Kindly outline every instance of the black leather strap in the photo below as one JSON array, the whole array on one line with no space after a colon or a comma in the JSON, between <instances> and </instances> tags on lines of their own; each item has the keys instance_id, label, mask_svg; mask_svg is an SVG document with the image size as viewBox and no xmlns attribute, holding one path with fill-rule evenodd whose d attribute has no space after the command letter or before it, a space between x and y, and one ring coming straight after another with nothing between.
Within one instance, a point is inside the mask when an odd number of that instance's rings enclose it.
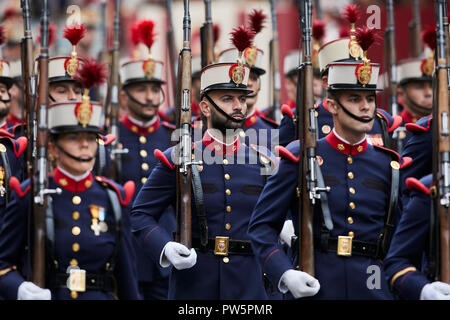
<instances>
[{"instance_id":1,"label":"black leather strap","mask_svg":"<svg viewBox=\"0 0 450 320\"><path fill-rule=\"evenodd\" d=\"M192 185L197 217L198 219L200 231L200 246L203 251L206 251L208 243L208 230L206 210L204 204L204 200L201 179L196 165L192 165Z\"/></svg>"},{"instance_id":2,"label":"black leather strap","mask_svg":"<svg viewBox=\"0 0 450 320\"><path fill-rule=\"evenodd\" d=\"M9 180L11 176L11 170L8 157L7 158L7 153L6 151L4 152L0 152L1 158L3 165L4 171L5 169L4 183L3 183L5 190L5 204L7 205L9 201Z\"/></svg>"},{"instance_id":3,"label":"black leather strap","mask_svg":"<svg viewBox=\"0 0 450 320\"><path fill-rule=\"evenodd\" d=\"M115 281L113 276L108 274L96 274L86 273L86 290L98 290L108 292L113 292L115 288ZM51 288L67 288L67 282L69 275L68 273L56 273L51 278Z\"/></svg>"},{"instance_id":4,"label":"black leather strap","mask_svg":"<svg viewBox=\"0 0 450 320\"><path fill-rule=\"evenodd\" d=\"M377 250L377 244L373 243L356 240L352 240L352 255L362 256L369 257L376 259L380 258L376 256ZM323 244L323 240L319 238L314 238L315 246L322 249L322 251L332 252L337 254L337 247L338 239L334 237L329 237L327 246L324 251L321 244Z\"/></svg>"}]
</instances>

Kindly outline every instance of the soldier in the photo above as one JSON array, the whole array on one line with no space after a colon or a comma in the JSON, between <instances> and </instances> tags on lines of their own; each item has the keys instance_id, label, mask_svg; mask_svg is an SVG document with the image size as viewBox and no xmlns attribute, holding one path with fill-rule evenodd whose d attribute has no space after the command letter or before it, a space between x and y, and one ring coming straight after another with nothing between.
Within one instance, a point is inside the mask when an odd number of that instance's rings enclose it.
<instances>
[{"instance_id":1,"label":"soldier","mask_svg":"<svg viewBox=\"0 0 450 320\"><path fill-rule=\"evenodd\" d=\"M199 107L206 120L204 138L193 145L193 161L204 161L198 168L199 174L192 177L201 183L203 194L193 193L195 201L203 201L204 212L196 206L192 207L192 249L172 240L172 236L157 223L167 206L175 202L176 194L176 148L171 148L164 152L154 151L160 161L155 168L136 199L132 211L132 223L135 233L146 253L158 261L162 267L173 266L170 278L169 299L267 299L262 279L262 274L255 258L246 232L251 212L265 181L265 176L260 173L263 168L273 169L276 159L270 159L270 152L263 148L251 147L241 143L237 129L242 128L247 110L246 95L253 91L246 88L250 70L248 66L240 63L219 63L206 66L201 73L201 100ZM239 52L249 46L244 44ZM207 245L202 245L202 240L207 240ZM199 230L208 230L206 234Z\"/></svg>"},{"instance_id":2,"label":"soldier","mask_svg":"<svg viewBox=\"0 0 450 320\"><path fill-rule=\"evenodd\" d=\"M12 126L23 123L24 113L24 86L22 78L21 61L17 60L10 63L10 75L14 81L9 90L11 96L10 107L10 111L7 117L7 122L11 123Z\"/></svg>"},{"instance_id":3,"label":"soldier","mask_svg":"<svg viewBox=\"0 0 450 320\"><path fill-rule=\"evenodd\" d=\"M165 82L163 78L163 62L149 58L145 60L133 60L122 64L120 71L120 78L122 83L121 98L128 111L120 121L119 130L119 141L124 149L128 149L128 153L121 155L121 165L123 169L118 176L119 181L133 180L136 185L136 190L133 196L133 201L158 161L154 155L154 149L166 150L170 145L172 132L175 127L167 122L161 120L159 116L158 111L164 97L162 87ZM140 246L135 242L137 257L137 267L140 293L145 300L162 299L167 299L168 293L168 282L169 270L163 269L145 255ZM170 233L175 230L175 216L172 209L168 211L159 223Z\"/></svg>"},{"instance_id":4,"label":"soldier","mask_svg":"<svg viewBox=\"0 0 450 320\"><path fill-rule=\"evenodd\" d=\"M97 150L97 136L100 131L102 107L99 103L89 102L88 96L83 96L83 101L73 101L53 103L48 109L50 140L48 147L49 155L55 162L55 168L49 180L49 189L61 188L62 192L51 196L47 209L47 232L48 240L46 250L50 258L46 271L46 290L26 280L24 276L28 274L25 251L28 233L28 223L32 223L33 217L28 217L30 208L30 183L27 179L21 186L17 179L11 178L12 199L9 204L3 220L3 227L0 233L0 294L6 299L30 300L39 299L138 299L138 294L134 256L131 240L128 206L134 192L134 183L130 182L123 187L101 176L94 177L92 171Z\"/></svg>"},{"instance_id":5,"label":"soldier","mask_svg":"<svg viewBox=\"0 0 450 320\"><path fill-rule=\"evenodd\" d=\"M269 178L254 210L249 226L249 234L254 249L262 268L276 288L285 293L289 292L296 298L313 296L317 299L392 299L387 282L383 280L378 288L371 290L368 286L368 266L380 267L385 248L381 237L382 233L388 243L385 224L392 225L398 218L397 199L395 195L399 182L399 167L408 165L394 151L368 143L367 133L371 131L376 115L375 93L380 65L367 61L364 55L363 61L329 63L327 106L333 117L334 128L326 137L317 141L317 162L325 185L330 187L326 202L323 196L315 207L313 223L315 278L304 272L295 270L291 261L277 243L279 233L284 223L288 209L297 212L298 201L297 194L299 162L302 158L299 141L292 142L285 148L280 146L278 150L282 158L277 173ZM369 33L375 30L364 29L360 31L360 44L365 52L371 43ZM298 216L293 214L294 225L298 236ZM390 191L395 193L391 200Z\"/></svg>"},{"instance_id":6,"label":"soldier","mask_svg":"<svg viewBox=\"0 0 450 320\"><path fill-rule=\"evenodd\" d=\"M297 69L301 62L301 57L298 49L288 52L284 58L283 66L284 72L285 80L284 84L286 89L287 95L287 99L286 103L290 108L291 110L295 109L296 105L298 75Z\"/></svg>"},{"instance_id":7,"label":"soldier","mask_svg":"<svg viewBox=\"0 0 450 320\"><path fill-rule=\"evenodd\" d=\"M392 289L401 299L428 300L450 300L450 285L439 281L430 282L425 273L429 261L424 260L423 255L426 250L426 245L429 241L432 179L432 175L427 175L421 179L411 178L406 178L406 185L410 192L411 197L403 213L400 221L393 237L390 249L384 262L384 267L387 279Z\"/></svg>"}]
</instances>

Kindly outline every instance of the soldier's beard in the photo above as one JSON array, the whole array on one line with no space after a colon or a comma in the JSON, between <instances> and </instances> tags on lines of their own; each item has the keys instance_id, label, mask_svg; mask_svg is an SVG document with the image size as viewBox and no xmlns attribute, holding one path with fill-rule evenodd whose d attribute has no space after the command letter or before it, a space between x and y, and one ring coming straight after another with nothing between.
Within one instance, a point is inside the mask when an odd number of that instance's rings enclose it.
<instances>
[{"instance_id":1,"label":"soldier's beard","mask_svg":"<svg viewBox=\"0 0 450 320\"><path fill-rule=\"evenodd\" d=\"M4 118L9 114L10 110L10 109L9 105L4 103L5 102L0 102L0 118Z\"/></svg>"},{"instance_id":2,"label":"soldier's beard","mask_svg":"<svg viewBox=\"0 0 450 320\"><path fill-rule=\"evenodd\" d=\"M211 116L211 122L212 128L219 130L224 136L233 132L244 127L245 121L241 121L237 122L232 121L219 114L216 110L212 109ZM242 113L238 111L239 112L235 112L230 115L232 117L236 115L242 116L244 120L246 116Z\"/></svg>"}]
</instances>

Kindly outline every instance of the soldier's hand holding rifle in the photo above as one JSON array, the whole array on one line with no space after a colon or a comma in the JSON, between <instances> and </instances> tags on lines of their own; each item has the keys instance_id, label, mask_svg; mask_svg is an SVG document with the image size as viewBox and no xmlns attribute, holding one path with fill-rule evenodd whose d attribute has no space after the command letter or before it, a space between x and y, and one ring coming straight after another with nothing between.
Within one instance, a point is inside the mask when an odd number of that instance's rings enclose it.
<instances>
[{"instance_id":1,"label":"soldier's hand holding rifle","mask_svg":"<svg viewBox=\"0 0 450 320\"><path fill-rule=\"evenodd\" d=\"M299 298L313 296L319 292L320 288L320 284L318 280L305 272L291 269L285 271L280 280L279 288L281 292L285 293L289 290L295 298Z\"/></svg>"},{"instance_id":2,"label":"soldier's hand holding rifle","mask_svg":"<svg viewBox=\"0 0 450 320\"><path fill-rule=\"evenodd\" d=\"M171 264L178 270L188 269L192 267L196 264L197 259L197 255L195 249L188 249L185 245L173 241L169 241L164 247L161 254L160 265L163 267L167 267Z\"/></svg>"}]
</instances>

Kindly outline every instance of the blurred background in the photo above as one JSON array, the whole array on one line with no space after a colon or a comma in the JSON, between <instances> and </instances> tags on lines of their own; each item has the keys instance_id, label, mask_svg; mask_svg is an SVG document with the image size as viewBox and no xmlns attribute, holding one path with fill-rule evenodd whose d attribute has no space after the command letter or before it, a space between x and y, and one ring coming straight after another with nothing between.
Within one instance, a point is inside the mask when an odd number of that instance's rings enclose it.
<instances>
[{"instance_id":1,"label":"blurred background","mask_svg":"<svg viewBox=\"0 0 450 320\"><path fill-rule=\"evenodd\" d=\"M48 0L50 11L50 24L57 26L56 39L50 50L50 56L69 55L71 47L69 42L61 36L66 23L74 19L86 24L88 28L88 33L78 46L79 56L91 56L97 58L111 49L113 36L114 0ZM171 20L173 25L175 45L178 52L183 42L182 24L184 11L182 0L173 0L170 15L166 8L166 1L137 0L120 1L120 56L122 62L130 60L135 49L129 31L131 24L140 19L152 19L156 24L157 39L151 51L153 57L164 62L166 67L165 74L167 82L164 89L167 97L163 109L174 105L173 90L169 66L177 67L170 63L167 36ZM267 16L265 27L255 38L255 45L264 51L263 66L267 72L261 79L261 90L257 105L260 110L270 105L272 97L270 78L269 44L273 34L271 18L270 1L254 0L211 0L212 22L220 27L215 49L219 52L231 46L230 33L234 27L248 24L248 15L253 9L262 10ZM341 28L349 28L349 24L343 17L341 13L344 6L350 4L359 4L362 16L356 26L363 26L372 15L373 11L366 12L368 7L375 5L379 7L379 15L380 35L383 36L386 25L386 1L364 0L357 1L345 0L314 0L313 3L321 10L315 10L314 19L319 18L326 23L325 35L322 44L338 38ZM276 0L277 27L279 40L279 63L282 76L284 55L291 50L298 50L301 39L297 6L297 1L287 0ZM0 0L1 24L5 27L8 43L2 47L2 58L9 62L20 58L20 52L8 45L23 37L23 26L20 0ZM409 58L409 25L413 16L412 0L394 1L397 60ZM192 56L200 54L200 38L199 29L205 21L205 6L203 0L190 0ZM435 23L433 1L429 0L420 0L420 16L422 29ZM36 40L39 34L38 29L41 10L41 1L30 1L32 8L33 38L38 48ZM384 42L383 39L369 49L368 58L383 65L384 49ZM146 55L147 49L141 43L137 48L142 55ZM286 101L286 92L282 78L282 102ZM382 99L379 107L386 108Z\"/></svg>"}]
</instances>

